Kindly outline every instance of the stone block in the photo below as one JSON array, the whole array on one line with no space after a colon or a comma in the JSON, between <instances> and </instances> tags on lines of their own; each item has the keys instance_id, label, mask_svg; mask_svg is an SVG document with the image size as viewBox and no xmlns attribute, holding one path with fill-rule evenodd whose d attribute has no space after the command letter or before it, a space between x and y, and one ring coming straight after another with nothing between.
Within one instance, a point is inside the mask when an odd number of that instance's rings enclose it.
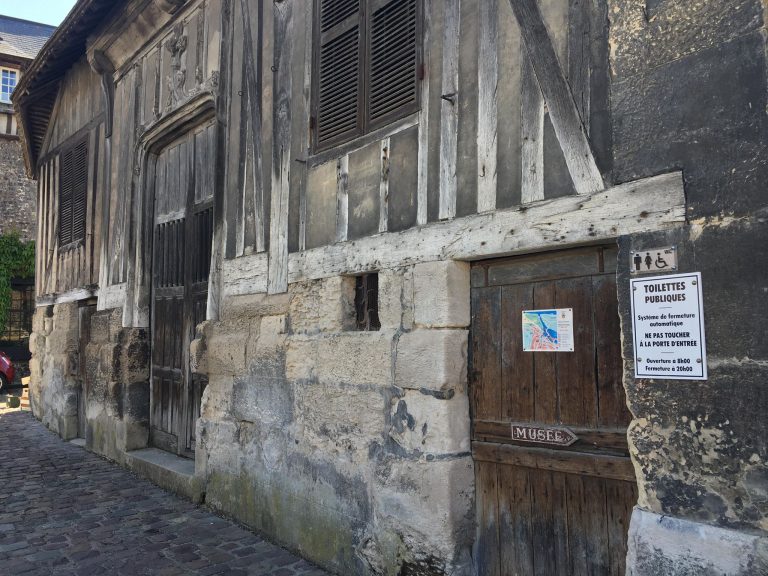
<instances>
[{"instance_id":1,"label":"stone block","mask_svg":"<svg viewBox=\"0 0 768 576\"><path fill-rule=\"evenodd\" d=\"M400 336L397 346L395 369L395 383L398 387L417 390L422 389L445 392L450 390L460 393L466 390L468 330L416 330Z\"/></svg>"},{"instance_id":2,"label":"stone block","mask_svg":"<svg viewBox=\"0 0 768 576\"><path fill-rule=\"evenodd\" d=\"M109 341L110 337L110 331L111 311L101 311L92 314L90 322L90 341L94 343L105 343Z\"/></svg>"},{"instance_id":3,"label":"stone block","mask_svg":"<svg viewBox=\"0 0 768 576\"><path fill-rule=\"evenodd\" d=\"M270 295L261 293L262 294L252 294L232 296L225 298L223 302L220 316L220 320L224 322L230 322L242 318L254 318L263 316L287 314L290 302L290 294L286 293Z\"/></svg>"},{"instance_id":4,"label":"stone block","mask_svg":"<svg viewBox=\"0 0 768 576\"><path fill-rule=\"evenodd\" d=\"M407 451L440 455L470 452L470 423L469 402L466 394L458 394L449 399L442 399L421 391L406 390L404 396L395 400L392 407L390 436Z\"/></svg>"},{"instance_id":5,"label":"stone block","mask_svg":"<svg viewBox=\"0 0 768 576\"><path fill-rule=\"evenodd\" d=\"M414 319L417 326L430 327L451 327L460 328L467 327L470 322L470 263L453 261L439 261L419 264L415 265L413 270L414 294Z\"/></svg>"},{"instance_id":6,"label":"stone block","mask_svg":"<svg viewBox=\"0 0 768 576\"><path fill-rule=\"evenodd\" d=\"M372 492L376 516L380 523L379 531L390 525L408 541L413 552L434 556L452 564L470 547L474 536L474 466L471 455L457 458L430 461L401 459L388 459L378 464Z\"/></svg>"},{"instance_id":7,"label":"stone block","mask_svg":"<svg viewBox=\"0 0 768 576\"><path fill-rule=\"evenodd\" d=\"M338 276L319 280L292 284L289 288L292 297L290 305L290 328L293 333L301 333L312 334L322 332L338 332L350 327L354 320L354 282L352 278Z\"/></svg>"},{"instance_id":8,"label":"stone block","mask_svg":"<svg viewBox=\"0 0 768 576\"><path fill-rule=\"evenodd\" d=\"M378 296L379 318L382 329L411 329L413 325L413 282L412 269L381 270L378 275L378 282L379 292Z\"/></svg>"},{"instance_id":9,"label":"stone block","mask_svg":"<svg viewBox=\"0 0 768 576\"><path fill-rule=\"evenodd\" d=\"M391 385L392 375L392 334L385 332L351 332L313 338L295 337L288 339L286 373L289 380L304 380L315 379L324 383L342 383L363 385L386 386Z\"/></svg>"},{"instance_id":10,"label":"stone block","mask_svg":"<svg viewBox=\"0 0 768 576\"><path fill-rule=\"evenodd\" d=\"M748 576L767 573L768 563L768 537L723 528L672 517L659 515L637 508L633 512L630 523L627 562L627 576L685 575L709 575Z\"/></svg>"},{"instance_id":11,"label":"stone block","mask_svg":"<svg viewBox=\"0 0 768 576\"><path fill-rule=\"evenodd\" d=\"M300 448L307 453L321 453L365 465L369 461L368 449L371 442L382 437L387 428L386 414L389 403L386 389L350 385L307 382L294 386L296 427L300 432L301 441Z\"/></svg>"},{"instance_id":12,"label":"stone block","mask_svg":"<svg viewBox=\"0 0 768 576\"><path fill-rule=\"evenodd\" d=\"M207 341L208 367L210 374L231 375L241 374L245 370L246 362L245 358L248 332L239 331L225 331L222 326L218 326L214 333Z\"/></svg>"}]
</instances>

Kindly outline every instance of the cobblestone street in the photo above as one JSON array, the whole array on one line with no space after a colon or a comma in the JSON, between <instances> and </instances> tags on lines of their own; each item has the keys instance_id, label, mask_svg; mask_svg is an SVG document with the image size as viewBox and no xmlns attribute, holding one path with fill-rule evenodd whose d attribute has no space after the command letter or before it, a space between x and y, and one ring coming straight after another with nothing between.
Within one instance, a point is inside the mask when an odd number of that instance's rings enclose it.
<instances>
[{"instance_id":1,"label":"cobblestone street","mask_svg":"<svg viewBox=\"0 0 768 576\"><path fill-rule=\"evenodd\" d=\"M48 430L27 412L8 412L0 414L0 563L0 575L68 575L115 574L119 575L242 574L281 576L312 575L322 576L325 572L233 523L172 495L116 465L62 440Z\"/></svg>"}]
</instances>

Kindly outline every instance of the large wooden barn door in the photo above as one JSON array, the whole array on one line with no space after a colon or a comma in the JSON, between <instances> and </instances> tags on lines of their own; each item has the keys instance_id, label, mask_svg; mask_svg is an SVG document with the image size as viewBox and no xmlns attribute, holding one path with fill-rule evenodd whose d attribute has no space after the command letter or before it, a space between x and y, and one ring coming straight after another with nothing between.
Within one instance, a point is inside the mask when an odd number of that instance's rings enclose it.
<instances>
[{"instance_id":1,"label":"large wooden barn door","mask_svg":"<svg viewBox=\"0 0 768 576\"><path fill-rule=\"evenodd\" d=\"M472 270L471 379L473 431L472 450L476 466L478 533L475 556L479 574L491 576L521 575L624 575L628 521L638 493L627 449L626 428L630 420L622 385L622 365L615 274L616 252L614 248L587 248L476 264ZM522 312L526 310L563 309L572 308L574 344L572 352L523 352ZM578 439L568 446L571 431Z\"/></svg>"},{"instance_id":2,"label":"large wooden barn door","mask_svg":"<svg viewBox=\"0 0 768 576\"><path fill-rule=\"evenodd\" d=\"M153 278L151 420L150 437L153 446L193 458L195 445L195 422L200 413L200 402L205 383L204 379L191 373L189 366L189 344L194 336L195 326L206 319L207 299L213 229L213 125L192 133L167 148L157 159L155 190L155 208Z\"/></svg>"}]
</instances>

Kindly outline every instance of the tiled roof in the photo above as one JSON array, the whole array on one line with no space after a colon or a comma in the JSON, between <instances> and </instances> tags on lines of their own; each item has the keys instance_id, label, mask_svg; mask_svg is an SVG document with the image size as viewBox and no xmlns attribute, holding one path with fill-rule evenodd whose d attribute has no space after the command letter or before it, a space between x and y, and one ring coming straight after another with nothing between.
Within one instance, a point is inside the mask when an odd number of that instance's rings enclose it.
<instances>
[{"instance_id":1,"label":"tiled roof","mask_svg":"<svg viewBox=\"0 0 768 576\"><path fill-rule=\"evenodd\" d=\"M33 59L56 29L56 27L0 15L0 54L6 54L18 57Z\"/></svg>"}]
</instances>

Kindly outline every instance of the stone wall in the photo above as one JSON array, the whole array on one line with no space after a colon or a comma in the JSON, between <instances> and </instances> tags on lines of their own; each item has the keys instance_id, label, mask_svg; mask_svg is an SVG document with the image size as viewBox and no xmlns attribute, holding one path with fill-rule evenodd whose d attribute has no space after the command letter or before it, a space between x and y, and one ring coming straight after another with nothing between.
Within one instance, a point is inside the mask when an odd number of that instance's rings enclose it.
<instances>
[{"instance_id":1,"label":"stone wall","mask_svg":"<svg viewBox=\"0 0 768 576\"><path fill-rule=\"evenodd\" d=\"M768 404L768 334L757 317L764 317L768 234L767 217L768 148L765 3L758 0L711 0L707 2L610 0L614 160L615 178L620 182L682 168L686 187L688 225L672 233L642 234L620 240L619 302L624 327L625 385L634 420L628 432L641 495L630 528L630 574L755 574L768 572L760 562L768 562L768 421L764 415ZM634 379L627 263L630 251L676 244L681 272L700 271L702 276L709 377L707 381L651 381ZM668 515L681 520L661 522Z\"/></svg>"},{"instance_id":2,"label":"stone wall","mask_svg":"<svg viewBox=\"0 0 768 576\"><path fill-rule=\"evenodd\" d=\"M225 299L220 321L203 325L193 348L193 364L209 377L199 422L197 460L198 474L206 479L206 503L265 533L322 565L343 574L464 574L470 572L470 550L474 535L474 475L469 443L469 410L466 381L469 310L468 264L431 263L379 272L381 330L368 332L354 331L353 277L337 277L291 285L288 294L242 296Z\"/></svg>"},{"instance_id":3,"label":"stone wall","mask_svg":"<svg viewBox=\"0 0 768 576\"><path fill-rule=\"evenodd\" d=\"M36 236L36 182L27 178L21 145L18 139L12 138L0 138L0 235L16 230L24 241L34 240ZM5 122L5 115L1 117Z\"/></svg>"},{"instance_id":4,"label":"stone wall","mask_svg":"<svg viewBox=\"0 0 768 576\"><path fill-rule=\"evenodd\" d=\"M84 386L86 427L85 431L86 447L117 462L124 462L125 451L147 447L149 430L149 345L146 329L122 328L122 309L113 309L92 313L90 317L90 338L85 348Z\"/></svg>"},{"instance_id":5,"label":"stone wall","mask_svg":"<svg viewBox=\"0 0 768 576\"><path fill-rule=\"evenodd\" d=\"M76 303L62 305L37 308L33 320L33 331L30 337L30 350L32 354L30 365L31 380L29 390L31 408L35 416L64 439L77 438L78 428L78 395L81 383L77 377L79 364L79 330L78 307Z\"/></svg>"},{"instance_id":6,"label":"stone wall","mask_svg":"<svg viewBox=\"0 0 768 576\"><path fill-rule=\"evenodd\" d=\"M33 333L30 339L31 359L30 401L33 414L64 439L76 438L84 430L87 448L118 462L123 462L125 451L146 447L148 436L149 396L148 343L145 330L123 328L121 309L94 312L94 307L81 307L76 302L37 308L33 322ZM81 330L90 330L86 346L81 346ZM79 421L84 415L85 423Z\"/></svg>"}]
</instances>

